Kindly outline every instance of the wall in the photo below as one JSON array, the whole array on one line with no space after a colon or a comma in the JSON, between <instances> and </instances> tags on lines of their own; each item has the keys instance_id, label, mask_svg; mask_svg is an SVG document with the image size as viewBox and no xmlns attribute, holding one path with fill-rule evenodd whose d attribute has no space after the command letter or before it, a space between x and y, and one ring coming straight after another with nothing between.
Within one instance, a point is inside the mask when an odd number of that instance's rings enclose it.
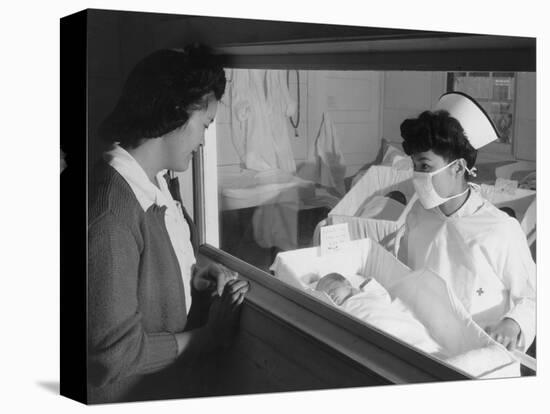
<instances>
[{"instance_id":1,"label":"wall","mask_svg":"<svg viewBox=\"0 0 550 414\"><path fill-rule=\"evenodd\" d=\"M401 143L401 138L399 128L402 121L407 118L416 116L422 111L433 107L440 95L446 91L446 72L399 72L393 71L384 73L383 116L382 136L392 142ZM504 153L500 147L493 145L480 150L478 157L478 163L482 163L516 159L534 161L536 160L536 73L521 72L517 74L517 83L516 120L514 134L514 149L512 154L508 148Z\"/></svg>"},{"instance_id":2,"label":"wall","mask_svg":"<svg viewBox=\"0 0 550 414\"><path fill-rule=\"evenodd\" d=\"M380 143L380 116L381 82L382 76L380 72L364 71L299 71L300 99L300 122L298 128L298 136L296 137L289 121L290 139L295 161L298 165L306 160L315 143L321 124L323 112L328 112L335 125L347 169L346 175L352 175L365 163L374 160ZM231 139L231 127L230 122L229 99L226 95L218 109L217 120L218 141L217 145L219 169L221 173L239 171L240 161ZM290 94L297 99L297 87L296 72L291 70L289 85Z\"/></svg>"},{"instance_id":3,"label":"wall","mask_svg":"<svg viewBox=\"0 0 550 414\"><path fill-rule=\"evenodd\" d=\"M132 68L140 59L153 51L162 47L171 47L163 40L165 35L160 29L161 25L150 21L147 14L119 13L97 10L90 10L88 22L88 53L89 59L88 76L88 162L91 167L106 149L107 145L100 140L98 134L98 128L103 120L113 109L121 92L124 81ZM177 174L180 180L180 189L184 205L193 217L192 175L190 167L186 172Z\"/></svg>"},{"instance_id":4,"label":"wall","mask_svg":"<svg viewBox=\"0 0 550 414\"><path fill-rule=\"evenodd\" d=\"M120 49L118 16L114 14L97 13L93 11L89 14L88 27L88 54L89 58L88 73L88 159L91 166L99 158L105 147L99 140L97 130L103 120L114 107L122 86L121 55Z\"/></svg>"},{"instance_id":5,"label":"wall","mask_svg":"<svg viewBox=\"0 0 550 414\"><path fill-rule=\"evenodd\" d=\"M309 127L308 150L313 147L320 127L323 112L327 111L335 125L347 169L346 176L351 176L362 166L368 162L372 162L376 156L380 143L380 109L382 73L375 71L315 71L310 74L308 85L308 107L309 111L308 122Z\"/></svg>"},{"instance_id":6,"label":"wall","mask_svg":"<svg viewBox=\"0 0 550 414\"><path fill-rule=\"evenodd\" d=\"M389 71L384 73L384 90L382 108L382 136L388 140L396 143L401 144L402 140L400 133L400 125L405 119L418 116L423 111L432 108L440 97L446 90L446 72L437 72Z\"/></svg>"},{"instance_id":7,"label":"wall","mask_svg":"<svg viewBox=\"0 0 550 414\"><path fill-rule=\"evenodd\" d=\"M517 74L516 105L516 122L514 134L515 139L514 148L514 154L516 158L521 160L536 161L536 73L521 72Z\"/></svg>"},{"instance_id":8,"label":"wall","mask_svg":"<svg viewBox=\"0 0 550 414\"><path fill-rule=\"evenodd\" d=\"M340 137L347 167L347 176L353 175L361 165L373 161L378 151L381 137L401 145L400 125L404 119L417 116L421 112L434 106L438 99L446 90L447 72L401 71L373 72L361 71L300 71L301 103L301 119L298 138L292 138L291 143L297 164L304 161L318 133L323 110L327 110L335 123ZM536 157L536 74L523 72L517 75L517 96L514 153L503 153L489 146L478 154L479 163L513 159L534 161ZM219 165L222 171L239 171L239 159L231 142L229 124L228 107L222 105L218 113L219 133L218 152L220 156ZM291 75L290 91L295 97L296 91L295 75Z\"/></svg>"},{"instance_id":9,"label":"wall","mask_svg":"<svg viewBox=\"0 0 550 414\"><path fill-rule=\"evenodd\" d=\"M300 71L301 105L301 117L298 137L291 136L291 143L297 164L305 161L318 133L323 111L328 111L339 135L347 169L346 176L352 176L359 167L374 160L378 151L381 137L401 145L400 124L404 119L417 116L421 112L434 106L438 99L446 90L446 72L402 71L372 72L366 71ZM503 154L490 148L480 151L478 158L481 163L515 158L525 160L536 160L536 73L518 73L514 154ZM228 105L221 104L218 113L218 150L220 171L239 171L239 158L231 142ZM290 82L290 92L296 97L296 78L293 72Z\"/></svg>"},{"instance_id":10,"label":"wall","mask_svg":"<svg viewBox=\"0 0 550 414\"><path fill-rule=\"evenodd\" d=\"M139 60L157 48L158 41L155 37L155 26L146 18L147 14L117 13L98 10L90 10L88 22L88 54L89 58L88 81L88 135L89 150L88 159L91 164L97 160L105 148L104 144L100 142L97 132L99 125L114 107L121 92L124 81L132 68Z\"/></svg>"}]
</instances>

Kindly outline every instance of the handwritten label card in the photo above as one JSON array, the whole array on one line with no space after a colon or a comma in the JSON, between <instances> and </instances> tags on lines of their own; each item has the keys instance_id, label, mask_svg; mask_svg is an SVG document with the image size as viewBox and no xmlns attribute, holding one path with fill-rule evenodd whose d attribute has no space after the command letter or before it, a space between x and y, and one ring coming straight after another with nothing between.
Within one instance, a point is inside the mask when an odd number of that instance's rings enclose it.
<instances>
[{"instance_id":1,"label":"handwritten label card","mask_svg":"<svg viewBox=\"0 0 550 414\"><path fill-rule=\"evenodd\" d=\"M325 255L336 252L340 251L342 243L350 241L349 231L348 227L348 223L342 223L340 224L325 226L320 229L321 255Z\"/></svg>"}]
</instances>

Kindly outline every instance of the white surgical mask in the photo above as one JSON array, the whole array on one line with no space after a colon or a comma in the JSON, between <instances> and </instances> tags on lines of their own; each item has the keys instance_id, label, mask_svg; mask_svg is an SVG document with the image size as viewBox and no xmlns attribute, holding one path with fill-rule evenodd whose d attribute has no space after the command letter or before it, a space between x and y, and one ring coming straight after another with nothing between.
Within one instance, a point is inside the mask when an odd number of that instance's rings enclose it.
<instances>
[{"instance_id":1,"label":"white surgical mask","mask_svg":"<svg viewBox=\"0 0 550 414\"><path fill-rule=\"evenodd\" d=\"M433 185L433 176L439 173L459 160L455 160L445 166L433 172L413 172L412 182L421 203L425 209L431 209L440 205L447 201L465 194L468 190L468 187L464 192L448 197L442 197L438 194Z\"/></svg>"}]
</instances>

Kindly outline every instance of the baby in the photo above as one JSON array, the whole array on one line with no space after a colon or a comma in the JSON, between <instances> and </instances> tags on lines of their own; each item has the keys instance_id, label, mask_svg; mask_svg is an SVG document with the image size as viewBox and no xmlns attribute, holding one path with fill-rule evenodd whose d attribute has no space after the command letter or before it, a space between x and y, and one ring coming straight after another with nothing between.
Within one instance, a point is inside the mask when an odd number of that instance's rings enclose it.
<instances>
[{"instance_id":1,"label":"baby","mask_svg":"<svg viewBox=\"0 0 550 414\"><path fill-rule=\"evenodd\" d=\"M329 273L321 278L318 282L315 289L320 292L324 292L333 300L336 305L341 306L347 299L361 291L358 289L353 287L349 281L345 277L338 273Z\"/></svg>"},{"instance_id":2,"label":"baby","mask_svg":"<svg viewBox=\"0 0 550 414\"><path fill-rule=\"evenodd\" d=\"M353 287L349 280L338 273L329 273L321 278L317 283L315 290L319 292L324 292L338 306L345 312L411 345L437 357L444 357L441 347L436 343L422 323L418 321L405 304L398 299L392 299L386 289L379 284L375 279L368 278L357 288Z\"/></svg>"}]
</instances>

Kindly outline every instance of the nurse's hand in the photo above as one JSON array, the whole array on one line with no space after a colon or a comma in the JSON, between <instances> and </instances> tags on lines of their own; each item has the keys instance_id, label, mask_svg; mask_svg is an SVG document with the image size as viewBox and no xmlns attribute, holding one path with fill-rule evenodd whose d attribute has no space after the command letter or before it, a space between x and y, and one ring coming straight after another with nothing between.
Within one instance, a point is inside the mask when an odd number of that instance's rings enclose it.
<instances>
[{"instance_id":1,"label":"nurse's hand","mask_svg":"<svg viewBox=\"0 0 550 414\"><path fill-rule=\"evenodd\" d=\"M210 291L214 295L222 296L222 293L227 282L231 280L236 280L237 274L228 269L224 266L219 264L212 263L201 269L196 268L193 272L192 282L194 289L200 292Z\"/></svg>"},{"instance_id":2,"label":"nurse's hand","mask_svg":"<svg viewBox=\"0 0 550 414\"><path fill-rule=\"evenodd\" d=\"M505 318L494 326L486 329L487 333L496 341L500 343L504 346L511 351L516 349L519 338L521 332L521 328L516 321L510 318Z\"/></svg>"}]
</instances>

